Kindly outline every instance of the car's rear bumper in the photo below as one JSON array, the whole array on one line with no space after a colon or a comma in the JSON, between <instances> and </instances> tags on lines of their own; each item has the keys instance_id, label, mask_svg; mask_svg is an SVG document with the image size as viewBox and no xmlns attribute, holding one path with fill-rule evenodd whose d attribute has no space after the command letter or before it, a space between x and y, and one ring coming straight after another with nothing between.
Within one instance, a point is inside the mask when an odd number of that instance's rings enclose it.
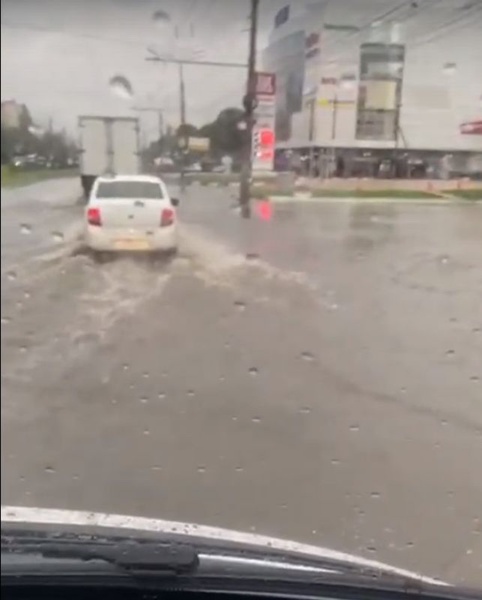
<instances>
[{"instance_id":1,"label":"car's rear bumper","mask_svg":"<svg viewBox=\"0 0 482 600\"><path fill-rule=\"evenodd\" d=\"M102 227L92 226L87 226L85 233L85 243L92 250L102 252L155 252L172 251L176 249L178 245L178 238L176 225L160 228L154 231L141 232L122 229L107 229Z\"/></svg>"}]
</instances>

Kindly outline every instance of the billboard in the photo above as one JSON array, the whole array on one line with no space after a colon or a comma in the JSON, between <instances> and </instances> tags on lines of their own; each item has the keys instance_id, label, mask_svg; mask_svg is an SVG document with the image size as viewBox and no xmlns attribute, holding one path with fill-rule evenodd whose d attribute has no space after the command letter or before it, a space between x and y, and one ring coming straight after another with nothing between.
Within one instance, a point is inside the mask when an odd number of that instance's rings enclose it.
<instances>
[{"instance_id":1,"label":"billboard","mask_svg":"<svg viewBox=\"0 0 482 600\"><path fill-rule=\"evenodd\" d=\"M210 148L210 139L203 137L189 137L187 140L187 148L194 152L208 152Z\"/></svg>"},{"instance_id":2,"label":"billboard","mask_svg":"<svg viewBox=\"0 0 482 600\"><path fill-rule=\"evenodd\" d=\"M253 171L272 171L274 167L275 127L275 109L276 87L276 77L274 73L268 72L256 72L256 107L254 116L255 122L253 133L252 158L252 165Z\"/></svg>"},{"instance_id":3,"label":"billboard","mask_svg":"<svg viewBox=\"0 0 482 600\"><path fill-rule=\"evenodd\" d=\"M252 167L253 171L272 171L274 167L275 139L273 128L265 127L267 128L256 128L253 132L252 163Z\"/></svg>"},{"instance_id":4,"label":"billboard","mask_svg":"<svg viewBox=\"0 0 482 600\"><path fill-rule=\"evenodd\" d=\"M275 129L275 112L276 90L276 77L274 73L268 72L256 72L256 86L255 90L256 96L256 107L254 112L255 124L255 128L261 127Z\"/></svg>"}]
</instances>

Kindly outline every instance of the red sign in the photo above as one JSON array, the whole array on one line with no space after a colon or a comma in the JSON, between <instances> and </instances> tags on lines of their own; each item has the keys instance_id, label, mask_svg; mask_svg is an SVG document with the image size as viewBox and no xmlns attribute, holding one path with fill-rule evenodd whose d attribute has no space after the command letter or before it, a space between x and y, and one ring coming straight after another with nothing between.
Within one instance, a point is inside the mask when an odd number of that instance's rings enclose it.
<instances>
[{"instance_id":1,"label":"red sign","mask_svg":"<svg viewBox=\"0 0 482 600\"><path fill-rule=\"evenodd\" d=\"M482 135L482 119L477 121L469 122L461 124L460 129L460 134L471 135Z\"/></svg>"},{"instance_id":2,"label":"red sign","mask_svg":"<svg viewBox=\"0 0 482 600\"><path fill-rule=\"evenodd\" d=\"M261 146L264 147L273 147L275 142L273 130L269 129L260 129L259 134L259 141Z\"/></svg>"},{"instance_id":3,"label":"red sign","mask_svg":"<svg viewBox=\"0 0 482 600\"><path fill-rule=\"evenodd\" d=\"M257 96L274 96L276 92L276 77L274 73L266 72L256 72L256 89L255 91Z\"/></svg>"}]
</instances>

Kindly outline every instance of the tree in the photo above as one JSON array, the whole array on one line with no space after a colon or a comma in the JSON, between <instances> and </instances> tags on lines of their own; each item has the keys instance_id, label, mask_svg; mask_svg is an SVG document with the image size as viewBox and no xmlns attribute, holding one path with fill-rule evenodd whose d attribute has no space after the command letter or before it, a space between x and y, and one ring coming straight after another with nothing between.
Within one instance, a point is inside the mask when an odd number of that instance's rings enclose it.
<instances>
[{"instance_id":1,"label":"tree","mask_svg":"<svg viewBox=\"0 0 482 600\"><path fill-rule=\"evenodd\" d=\"M22 104L19 120L19 127L22 132L27 132L32 125L33 125L33 121L29 110L27 106L24 104Z\"/></svg>"},{"instance_id":2,"label":"tree","mask_svg":"<svg viewBox=\"0 0 482 600\"><path fill-rule=\"evenodd\" d=\"M239 128L239 122L243 119L244 113L241 109L235 108L226 108L220 112L214 122L205 125L199 129L199 134L210 139L211 143L211 147L214 154L228 154L235 155L239 153L243 146L244 133Z\"/></svg>"},{"instance_id":3,"label":"tree","mask_svg":"<svg viewBox=\"0 0 482 600\"><path fill-rule=\"evenodd\" d=\"M199 135L198 133L198 129L193 125L188 123L181 125L177 128L176 134L178 138L182 138L193 137Z\"/></svg>"}]
</instances>

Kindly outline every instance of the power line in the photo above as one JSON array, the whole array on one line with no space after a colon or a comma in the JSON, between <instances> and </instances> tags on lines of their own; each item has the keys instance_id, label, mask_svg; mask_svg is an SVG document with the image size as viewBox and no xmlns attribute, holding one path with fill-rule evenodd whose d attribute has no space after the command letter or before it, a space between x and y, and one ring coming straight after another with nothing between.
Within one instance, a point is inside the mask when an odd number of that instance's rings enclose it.
<instances>
[{"instance_id":1,"label":"power line","mask_svg":"<svg viewBox=\"0 0 482 600\"><path fill-rule=\"evenodd\" d=\"M456 25L460 22L471 18L482 10L482 4L474 4L466 9L463 14L447 22L443 23L429 34L429 37L425 37L417 41L408 43L408 51L413 48L422 46L442 36L450 25ZM410 20L420 17L420 15L429 12L443 0L436 0L430 5L426 4L422 9L418 7L405 16L407 17L397 23L402 25ZM360 35L360 33L370 27L374 23L380 21L380 18L374 17L369 24L364 26L358 31L343 37L342 39L334 41L336 45L341 42L345 43L348 38ZM344 50L330 57L330 62L337 61L348 54L351 50L348 46ZM451 29L446 33L449 34L463 28L468 25L472 24L472 20L467 23L463 23L459 26ZM324 46L329 47L329 43Z\"/></svg>"},{"instance_id":2,"label":"power line","mask_svg":"<svg viewBox=\"0 0 482 600\"><path fill-rule=\"evenodd\" d=\"M482 5L475 5L464 11L461 16L441 25L440 27L429 34L429 36L412 44L412 47L416 47L427 44L434 40L444 36L444 34L450 34L461 29L463 29L467 26L473 25L473 17L478 14L482 14ZM459 27L453 27L454 25L458 25L460 23Z\"/></svg>"}]
</instances>

